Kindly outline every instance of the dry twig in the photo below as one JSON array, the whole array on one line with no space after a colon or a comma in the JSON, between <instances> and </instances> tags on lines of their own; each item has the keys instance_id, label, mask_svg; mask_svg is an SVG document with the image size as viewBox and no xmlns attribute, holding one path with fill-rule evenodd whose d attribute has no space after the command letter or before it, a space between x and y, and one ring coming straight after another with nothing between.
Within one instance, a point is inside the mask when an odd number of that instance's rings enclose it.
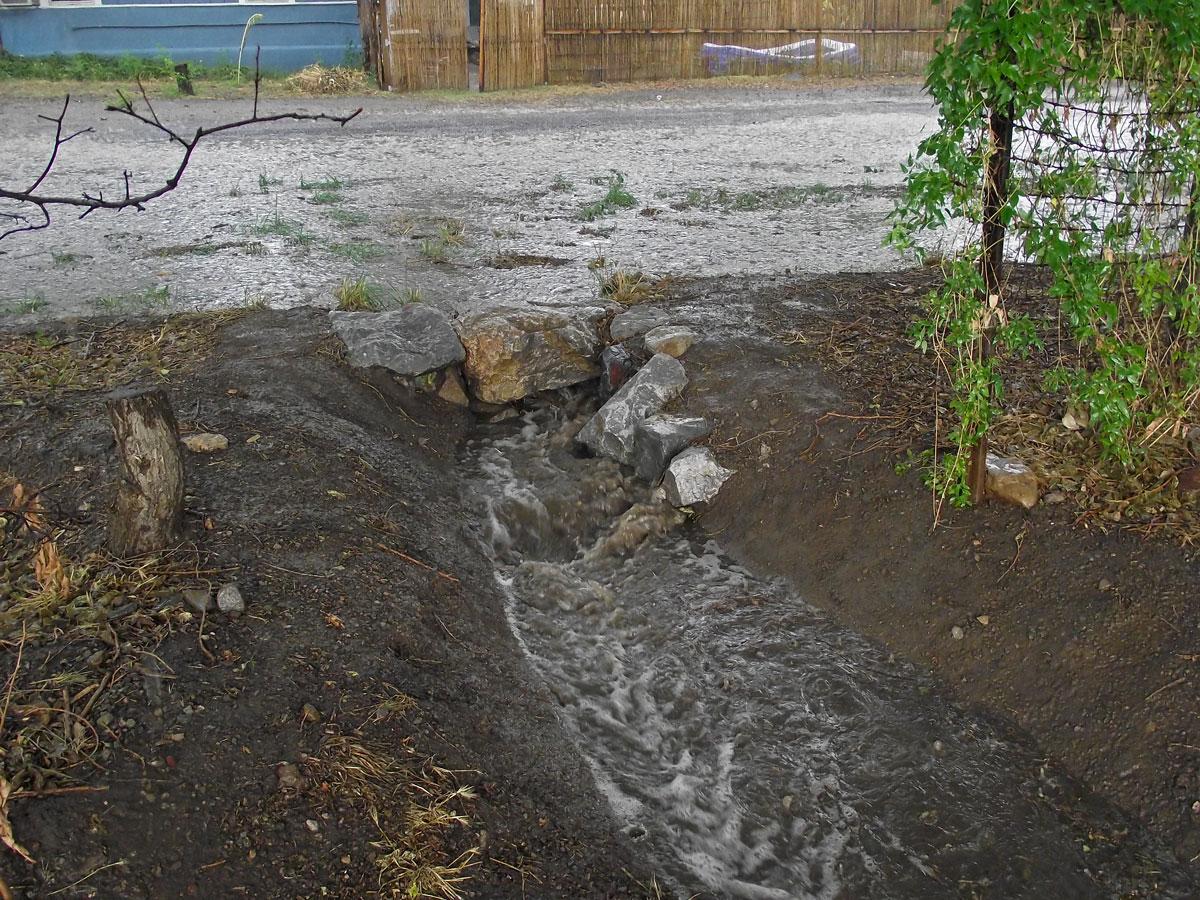
<instances>
[{"instance_id":1,"label":"dry twig","mask_svg":"<svg viewBox=\"0 0 1200 900\"><path fill-rule=\"evenodd\" d=\"M20 189L0 187L0 201L9 201L10 209L0 208L0 219L8 222L10 227L0 232L0 240L18 233L41 230L50 226L52 219L51 211L56 208L81 210L79 218L83 218L98 210L118 211L131 208L142 212L146 204L176 189L179 185L199 144L210 136L254 125L283 121L327 121L344 126L362 112L361 108L343 116L293 111L267 115L259 115L261 72L257 58L252 111L249 117L208 127L200 126L187 137L162 122L139 78L138 87L145 109L136 108L134 99L119 91L120 102L106 106L107 111L127 116L157 131L182 148L183 153L174 172L158 187L139 193L133 191L133 174L128 170L123 171L121 188L115 197L106 197L103 191L92 193L86 190L77 195L44 193L40 190L58 163L63 147L76 138L95 131L90 127L68 132L65 124L72 97L67 94L58 115L38 117L54 125L55 133L47 161L40 172L27 187Z\"/></svg>"}]
</instances>

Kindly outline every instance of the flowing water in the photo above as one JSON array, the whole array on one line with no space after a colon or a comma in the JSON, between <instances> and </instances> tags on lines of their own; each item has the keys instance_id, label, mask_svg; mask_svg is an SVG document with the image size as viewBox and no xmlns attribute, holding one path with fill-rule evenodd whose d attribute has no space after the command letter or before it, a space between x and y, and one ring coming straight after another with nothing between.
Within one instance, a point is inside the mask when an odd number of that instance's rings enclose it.
<instances>
[{"instance_id":1,"label":"flowing water","mask_svg":"<svg viewBox=\"0 0 1200 900\"><path fill-rule=\"evenodd\" d=\"M779 582L760 578L736 565L630 474L610 461L581 457L571 442L592 408L581 394L535 405L520 421L490 426L470 448L470 462L499 579L508 593L510 624L561 710L561 716L628 834L682 894L737 898L841 898L1194 896L1166 862L1115 813L1051 771L1019 740L953 706L930 679L828 619Z\"/></svg>"}]
</instances>

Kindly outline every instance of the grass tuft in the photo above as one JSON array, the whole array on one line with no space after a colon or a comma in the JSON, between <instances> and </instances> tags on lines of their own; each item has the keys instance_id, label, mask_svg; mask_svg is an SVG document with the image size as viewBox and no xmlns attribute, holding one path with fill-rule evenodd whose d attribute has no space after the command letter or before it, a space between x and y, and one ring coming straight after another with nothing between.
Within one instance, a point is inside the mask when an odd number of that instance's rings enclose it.
<instances>
[{"instance_id":1,"label":"grass tuft","mask_svg":"<svg viewBox=\"0 0 1200 900\"><path fill-rule=\"evenodd\" d=\"M774 187L756 191L736 192L721 188L711 191L691 189L682 198L671 205L674 210L683 211L691 209L714 210L729 212L750 212L764 210L776 211L796 208L813 203L840 203L846 199L845 193L821 183L805 186Z\"/></svg>"},{"instance_id":2,"label":"grass tuft","mask_svg":"<svg viewBox=\"0 0 1200 900\"><path fill-rule=\"evenodd\" d=\"M284 218L277 212L259 220L252 228L253 233L263 236L275 236L283 238L287 243L296 246L306 246L314 242L315 238L311 233L305 231L303 224L295 221Z\"/></svg>"},{"instance_id":3,"label":"grass tuft","mask_svg":"<svg viewBox=\"0 0 1200 900\"><path fill-rule=\"evenodd\" d=\"M326 212L329 218L341 225L348 227L356 227L366 224L369 220L369 216L365 213L359 211L342 209L331 209Z\"/></svg>"},{"instance_id":4,"label":"grass tuft","mask_svg":"<svg viewBox=\"0 0 1200 900\"><path fill-rule=\"evenodd\" d=\"M447 244L443 241L439 239L424 239L420 245L420 254L435 264L444 264L449 262L449 253Z\"/></svg>"},{"instance_id":5,"label":"grass tuft","mask_svg":"<svg viewBox=\"0 0 1200 900\"><path fill-rule=\"evenodd\" d=\"M12 301L11 305L4 307L0 307L0 313L7 314L30 314L35 313L46 307L49 303L43 297L35 296L36 297L23 298Z\"/></svg>"},{"instance_id":6,"label":"grass tuft","mask_svg":"<svg viewBox=\"0 0 1200 900\"><path fill-rule=\"evenodd\" d=\"M599 275L601 295L624 306L632 306L659 298L665 293L665 287L662 279L650 277L639 271L618 268L605 275Z\"/></svg>"},{"instance_id":7,"label":"grass tuft","mask_svg":"<svg viewBox=\"0 0 1200 900\"><path fill-rule=\"evenodd\" d=\"M334 293L337 300L337 310L358 312L365 311L381 311L385 306L376 289L364 276L357 279L346 279L336 288Z\"/></svg>"},{"instance_id":8,"label":"grass tuft","mask_svg":"<svg viewBox=\"0 0 1200 900\"><path fill-rule=\"evenodd\" d=\"M301 190L310 191L339 191L347 186L347 182L343 182L340 178L330 176L326 176L321 179L310 181L301 176L299 186Z\"/></svg>"},{"instance_id":9,"label":"grass tuft","mask_svg":"<svg viewBox=\"0 0 1200 900\"><path fill-rule=\"evenodd\" d=\"M386 254L385 248L377 244L367 241L352 241L343 243L335 243L330 245L330 253L349 259L357 264Z\"/></svg>"},{"instance_id":10,"label":"grass tuft","mask_svg":"<svg viewBox=\"0 0 1200 900\"><path fill-rule=\"evenodd\" d=\"M465 242L465 225L461 220L450 218L438 223L438 238L441 242L449 247L462 246Z\"/></svg>"},{"instance_id":11,"label":"grass tuft","mask_svg":"<svg viewBox=\"0 0 1200 900\"><path fill-rule=\"evenodd\" d=\"M608 189L604 196L580 208L579 219L590 223L603 216L615 214L618 210L631 208L637 205L637 199L625 189L625 176L618 172L614 172L602 183L607 185Z\"/></svg>"}]
</instances>

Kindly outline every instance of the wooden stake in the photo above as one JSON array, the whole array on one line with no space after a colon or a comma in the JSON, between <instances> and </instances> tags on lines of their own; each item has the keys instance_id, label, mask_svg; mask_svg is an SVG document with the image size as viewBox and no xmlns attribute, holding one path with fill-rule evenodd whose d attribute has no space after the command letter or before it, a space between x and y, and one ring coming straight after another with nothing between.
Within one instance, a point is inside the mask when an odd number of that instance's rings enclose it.
<instances>
[{"instance_id":1,"label":"wooden stake","mask_svg":"<svg viewBox=\"0 0 1200 900\"><path fill-rule=\"evenodd\" d=\"M138 389L134 388L112 394L107 404L114 432L121 470L119 484L109 524L109 547L114 554L122 557L135 556L164 549L178 541L182 522L184 491L184 467L175 418L166 394L160 389Z\"/></svg>"}]
</instances>

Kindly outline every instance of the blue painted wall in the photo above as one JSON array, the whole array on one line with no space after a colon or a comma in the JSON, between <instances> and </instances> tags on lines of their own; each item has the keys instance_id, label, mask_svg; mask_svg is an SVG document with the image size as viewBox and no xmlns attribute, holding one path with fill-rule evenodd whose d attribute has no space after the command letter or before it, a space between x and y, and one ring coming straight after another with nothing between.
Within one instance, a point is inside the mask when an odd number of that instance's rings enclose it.
<instances>
[{"instance_id":1,"label":"blue painted wall","mask_svg":"<svg viewBox=\"0 0 1200 900\"><path fill-rule=\"evenodd\" d=\"M246 47L246 59L252 63L255 47L262 46L262 68L273 71L295 71L316 61L329 65L343 65L348 51L361 52L361 37L355 0L312 0L308 2L264 4L213 2L138 4L133 0L112 0L113 5L78 8L0 9L0 45L11 54L30 56L87 52L102 55L169 56L177 62L201 62L211 64L235 61L246 21L256 13L264 18L251 28Z\"/></svg>"}]
</instances>

